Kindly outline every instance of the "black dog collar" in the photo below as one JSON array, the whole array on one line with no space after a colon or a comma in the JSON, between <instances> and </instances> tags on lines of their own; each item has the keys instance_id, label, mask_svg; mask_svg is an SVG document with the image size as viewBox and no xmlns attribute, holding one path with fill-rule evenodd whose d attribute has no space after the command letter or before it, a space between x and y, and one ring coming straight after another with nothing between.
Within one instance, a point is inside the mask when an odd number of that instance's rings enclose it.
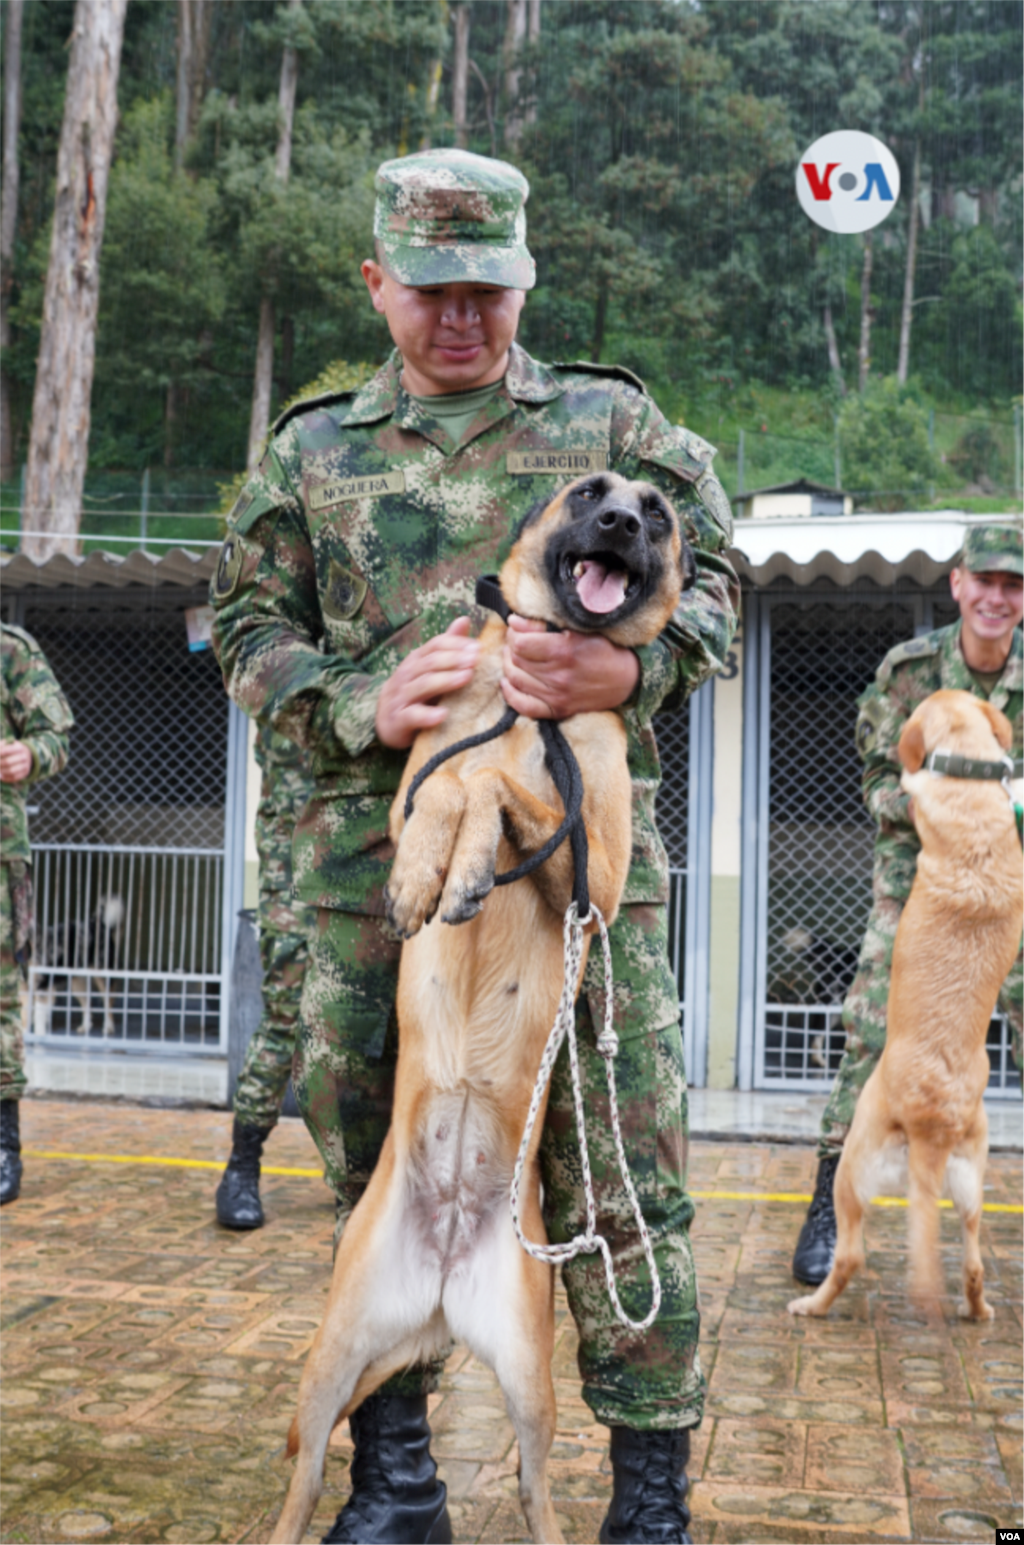
<instances>
[{"instance_id":1,"label":"black dog collar","mask_svg":"<svg viewBox=\"0 0 1024 1545\"><path fill-rule=\"evenodd\" d=\"M926 760L926 769L934 774L958 778L1000 782L1020 775L1019 766L1008 756L993 760L969 758L960 753L933 751Z\"/></svg>"},{"instance_id":2,"label":"black dog collar","mask_svg":"<svg viewBox=\"0 0 1024 1545\"><path fill-rule=\"evenodd\" d=\"M497 575L493 574L478 577L475 590L476 603L494 612L507 624L511 611L502 593ZM563 631L549 621L545 623L548 632L558 632Z\"/></svg>"}]
</instances>

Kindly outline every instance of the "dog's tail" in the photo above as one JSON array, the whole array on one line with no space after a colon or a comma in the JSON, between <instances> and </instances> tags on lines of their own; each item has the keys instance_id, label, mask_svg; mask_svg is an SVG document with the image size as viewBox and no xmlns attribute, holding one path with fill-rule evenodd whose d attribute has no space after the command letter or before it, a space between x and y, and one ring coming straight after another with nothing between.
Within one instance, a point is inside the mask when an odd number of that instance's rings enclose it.
<instances>
[{"instance_id":1,"label":"dog's tail","mask_svg":"<svg viewBox=\"0 0 1024 1545\"><path fill-rule=\"evenodd\" d=\"M938 1203L942 1193L947 1157L945 1151L919 1140L909 1143L909 1227L910 1295L915 1304L923 1308L933 1305L943 1296L943 1282L939 1249L939 1218Z\"/></svg>"},{"instance_id":2,"label":"dog's tail","mask_svg":"<svg viewBox=\"0 0 1024 1545\"><path fill-rule=\"evenodd\" d=\"M125 915L125 905L121 896L110 892L100 904L99 911L100 918L103 928L111 931L122 926Z\"/></svg>"}]
</instances>

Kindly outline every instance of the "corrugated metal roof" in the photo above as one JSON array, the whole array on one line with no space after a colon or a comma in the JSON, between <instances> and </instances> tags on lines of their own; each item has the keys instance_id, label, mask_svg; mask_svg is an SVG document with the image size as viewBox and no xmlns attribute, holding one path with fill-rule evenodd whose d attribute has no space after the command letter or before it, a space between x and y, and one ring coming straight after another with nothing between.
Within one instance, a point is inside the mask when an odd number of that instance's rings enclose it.
<instances>
[{"instance_id":1,"label":"corrugated metal roof","mask_svg":"<svg viewBox=\"0 0 1024 1545\"><path fill-rule=\"evenodd\" d=\"M734 524L734 543L729 555L742 580L761 586L783 576L803 586L824 578L841 585L866 577L884 586L906 577L925 585L935 584L949 572L970 524L1020 523L1019 515L972 515L957 510L889 515L875 514L809 517L786 516L737 519Z\"/></svg>"},{"instance_id":2,"label":"corrugated metal roof","mask_svg":"<svg viewBox=\"0 0 1024 1545\"><path fill-rule=\"evenodd\" d=\"M107 586L119 588L131 585L195 587L208 581L214 571L219 551L217 545L202 549L173 548L159 554L135 549L123 556L97 550L75 557L57 554L39 562L22 553L0 556L0 584L16 588L32 585L54 588L68 585L80 588Z\"/></svg>"}]
</instances>

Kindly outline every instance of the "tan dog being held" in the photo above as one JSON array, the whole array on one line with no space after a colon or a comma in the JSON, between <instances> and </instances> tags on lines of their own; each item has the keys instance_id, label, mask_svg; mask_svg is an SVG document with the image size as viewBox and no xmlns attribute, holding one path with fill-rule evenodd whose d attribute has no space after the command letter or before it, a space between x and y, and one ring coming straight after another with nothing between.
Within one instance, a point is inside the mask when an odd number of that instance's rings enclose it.
<instances>
[{"instance_id":1,"label":"tan dog being held","mask_svg":"<svg viewBox=\"0 0 1024 1545\"><path fill-rule=\"evenodd\" d=\"M941 1296L937 1200L948 1189L962 1223L964 1297L958 1308L962 1318L987 1319L993 1315L983 1295L983 1271L978 1242L987 1149L987 1119L982 1098L990 1075L985 1039L998 994L1019 950L1022 926L1021 854L1012 806L1000 782L933 775L923 764L932 751L955 752L984 761L995 761L1011 747L1011 728L1005 716L988 703L961 691L940 690L925 700L908 719L899 741L903 789L913 797L915 826L922 844L913 885L895 936L884 1051L859 1098L833 1184L838 1239L832 1271L815 1293L790 1302L790 1313L823 1315L863 1262L862 1220L872 1196L905 1185L909 1169L909 1237L912 1297L922 1305L934 1305Z\"/></svg>"},{"instance_id":2,"label":"tan dog being held","mask_svg":"<svg viewBox=\"0 0 1024 1545\"><path fill-rule=\"evenodd\" d=\"M493 890L494 879L543 846L564 818L535 721L519 718L506 735L446 760L418 789L408 823L403 811L409 782L436 751L498 723L506 707L500 688L505 623L494 617L485 626L473 682L448 698L444 724L417 737L390 817L397 853L387 891L388 918L404 938L398 989L400 1044L392 1122L377 1167L343 1234L324 1318L302 1376L288 1447L298 1460L274 1540L300 1541L320 1494L325 1451L332 1428L399 1368L428 1359L456 1336L498 1375L520 1447L520 1497L534 1541L561 1541L545 1471L556 1418L550 1363L553 1344L553 1272L520 1249L509 1213L509 1188L543 1049L554 1022L564 978L562 924L574 881L568 840L532 875ZM652 641L667 623L695 571L673 511L654 487L605 473L578 481L526 518L499 581L513 612L632 647ZM616 914L631 859L631 790L622 717L608 711L574 716L562 726L582 770L590 895L610 924ZM537 1155L543 1108L534 1130L522 1187L521 1219L527 1237L544 1244Z\"/></svg>"}]
</instances>

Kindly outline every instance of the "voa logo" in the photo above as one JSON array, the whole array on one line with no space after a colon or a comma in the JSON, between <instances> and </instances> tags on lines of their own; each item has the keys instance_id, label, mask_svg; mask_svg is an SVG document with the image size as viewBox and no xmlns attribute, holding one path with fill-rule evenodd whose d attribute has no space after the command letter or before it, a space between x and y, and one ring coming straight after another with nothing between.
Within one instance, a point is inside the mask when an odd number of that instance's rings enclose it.
<instances>
[{"instance_id":1,"label":"voa logo","mask_svg":"<svg viewBox=\"0 0 1024 1545\"><path fill-rule=\"evenodd\" d=\"M898 164L888 147L874 136L858 131L837 131L825 135L814 142L800 159L796 173L796 191L802 209L818 226L842 234L852 234L866 231L881 223L891 212L899 198L900 180Z\"/></svg>"}]
</instances>

